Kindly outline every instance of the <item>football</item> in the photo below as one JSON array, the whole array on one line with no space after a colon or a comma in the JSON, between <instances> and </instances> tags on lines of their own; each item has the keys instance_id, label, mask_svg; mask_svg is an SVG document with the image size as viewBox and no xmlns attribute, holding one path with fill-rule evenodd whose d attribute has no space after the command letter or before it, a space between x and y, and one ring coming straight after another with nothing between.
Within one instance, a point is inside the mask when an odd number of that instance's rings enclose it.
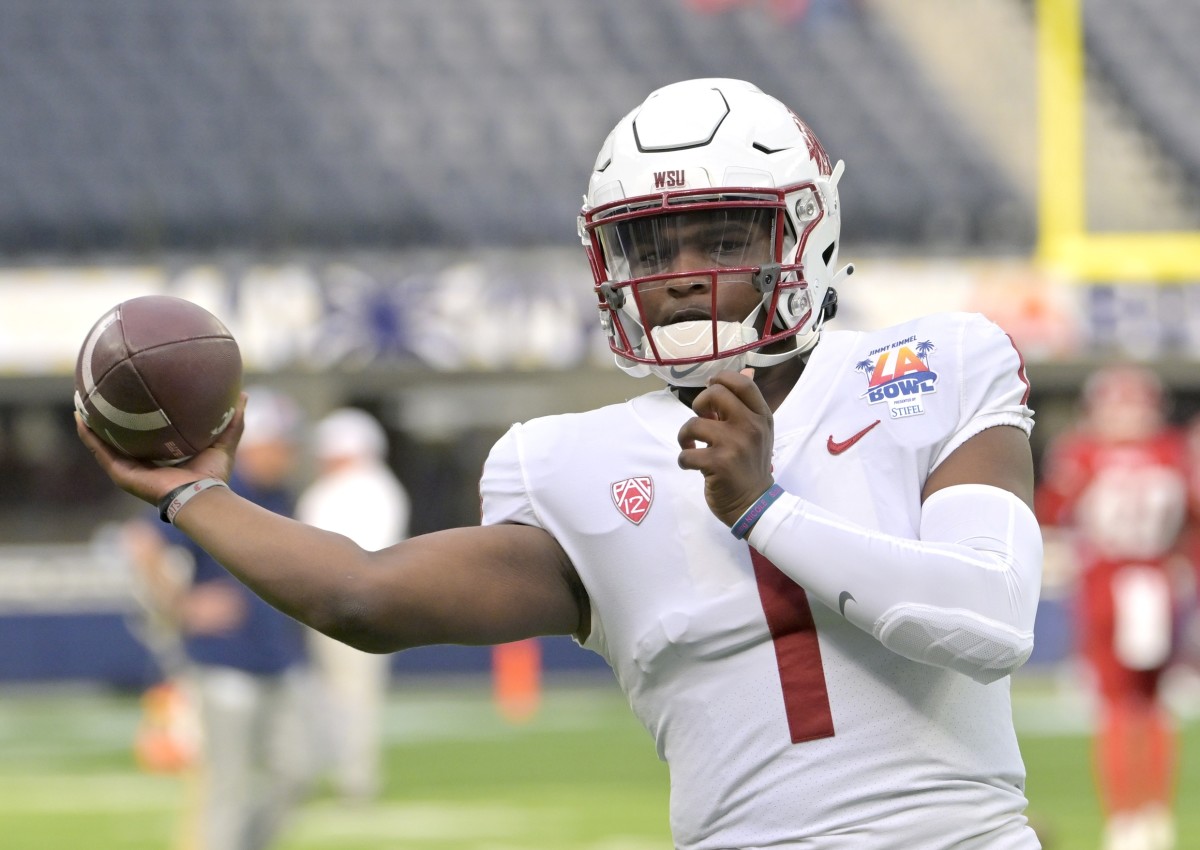
<instances>
[{"instance_id":1,"label":"football","mask_svg":"<svg viewBox=\"0 0 1200 850\"><path fill-rule=\"evenodd\" d=\"M242 386L242 361L238 344L226 326L210 312L192 302L172 296L152 295L125 300L104 314L91 329L83 343L76 362L74 404L87 426L107 443L127 456L161 465L180 464L212 444L230 422Z\"/></svg>"}]
</instances>

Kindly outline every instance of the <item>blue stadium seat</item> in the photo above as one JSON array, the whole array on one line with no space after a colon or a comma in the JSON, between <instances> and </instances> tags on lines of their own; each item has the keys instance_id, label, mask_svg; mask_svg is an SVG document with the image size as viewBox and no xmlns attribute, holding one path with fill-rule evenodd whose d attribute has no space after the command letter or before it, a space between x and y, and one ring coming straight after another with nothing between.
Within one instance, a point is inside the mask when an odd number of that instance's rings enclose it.
<instances>
[{"instance_id":1,"label":"blue stadium seat","mask_svg":"<svg viewBox=\"0 0 1200 850\"><path fill-rule=\"evenodd\" d=\"M1083 5L1088 53L1096 71L1102 73L1120 95L1124 103L1168 154L1177 161L1193 184L1200 185L1200 135L1196 131L1196 120L1200 113L1200 52L1195 48L1200 42L1200 5L1174 0L1091 0Z\"/></svg>"},{"instance_id":2,"label":"blue stadium seat","mask_svg":"<svg viewBox=\"0 0 1200 850\"><path fill-rule=\"evenodd\" d=\"M801 21L777 21L758 3L714 15L694 13L683 0L449 0L437 4L411 0L91 0L82 6L62 0L6 0L0 7L0 107L6 117L0 136L0 184L21 187L0 197L0 249L10 254L50 250L188 250L213 247L392 248L508 243L566 245L575 241L572 224L595 151L613 123L652 88L683 77L745 76L793 105L813 124L832 153L849 161L845 189L847 238L897 246L925 242L966 249L1031 240L1032 210L1019 211L1025 227L997 226L995 213L1019 203L934 97L898 45L857 4L813 3L813 13ZM39 226L10 226L28 218Z\"/></svg>"}]
</instances>

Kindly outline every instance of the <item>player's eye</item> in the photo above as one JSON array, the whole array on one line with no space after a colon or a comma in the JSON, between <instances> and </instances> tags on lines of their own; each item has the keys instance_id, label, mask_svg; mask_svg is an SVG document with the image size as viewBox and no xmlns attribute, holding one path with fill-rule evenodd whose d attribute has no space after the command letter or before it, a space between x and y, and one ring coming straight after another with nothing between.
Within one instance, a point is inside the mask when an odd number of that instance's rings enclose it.
<instances>
[{"instance_id":1,"label":"player's eye","mask_svg":"<svg viewBox=\"0 0 1200 850\"><path fill-rule=\"evenodd\" d=\"M738 262L745 256L747 245L746 239L728 236L718 240L711 249L710 254L714 260L726 265Z\"/></svg>"},{"instance_id":2,"label":"player's eye","mask_svg":"<svg viewBox=\"0 0 1200 850\"><path fill-rule=\"evenodd\" d=\"M671 260L671 252L664 248L656 247L638 253L634 259L634 264L641 274L649 274L661 271L669 265Z\"/></svg>"},{"instance_id":3,"label":"player's eye","mask_svg":"<svg viewBox=\"0 0 1200 850\"><path fill-rule=\"evenodd\" d=\"M739 229L734 231L723 230L719 233L713 234L706 250L707 255L716 265L725 266L745 265L751 252L752 240L749 233Z\"/></svg>"}]
</instances>

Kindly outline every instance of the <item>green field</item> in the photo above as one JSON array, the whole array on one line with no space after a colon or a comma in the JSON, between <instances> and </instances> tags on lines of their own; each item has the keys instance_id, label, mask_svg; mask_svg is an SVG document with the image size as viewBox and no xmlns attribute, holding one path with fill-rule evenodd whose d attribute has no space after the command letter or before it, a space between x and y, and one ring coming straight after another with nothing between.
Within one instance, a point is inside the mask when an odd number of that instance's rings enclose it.
<instances>
[{"instance_id":1,"label":"green field","mask_svg":"<svg viewBox=\"0 0 1200 850\"><path fill-rule=\"evenodd\" d=\"M379 804L351 808L319 796L301 810L278 846L280 850L643 850L668 847L666 773L614 685L608 682L561 684L551 680L540 714L531 723L513 727L496 716L485 683L400 683L393 695L387 715L387 791ZM136 696L130 694L8 691L0 695L0 846L14 850L169 850L186 789L179 778L140 773L129 749L138 714ZM1095 850L1099 845L1099 816L1090 773L1085 704L1050 685L1018 682L1015 710L1029 772L1030 811L1048 850ZM1184 723L1180 801L1200 799L1200 722ZM1179 847L1200 847L1200 810L1180 804Z\"/></svg>"}]
</instances>

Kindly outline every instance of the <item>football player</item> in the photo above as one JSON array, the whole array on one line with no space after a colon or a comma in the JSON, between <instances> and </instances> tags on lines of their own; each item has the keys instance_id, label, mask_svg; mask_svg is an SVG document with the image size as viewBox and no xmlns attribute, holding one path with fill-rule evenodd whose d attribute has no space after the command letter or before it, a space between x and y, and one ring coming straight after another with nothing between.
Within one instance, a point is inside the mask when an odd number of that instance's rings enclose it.
<instances>
[{"instance_id":1,"label":"football player","mask_svg":"<svg viewBox=\"0 0 1200 850\"><path fill-rule=\"evenodd\" d=\"M1090 376L1083 389L1081 419L1048 447L1036 503L1044 525L1068 536L1076 565L1078 589L1076 619L1079 651L1086 663L1099 698L1095 763L1106 820L1105 850L1169 850L1174 844L1171 805L1175 767L1175 742L1171 719L1160 695L1160 681L1175 652L1178 572L1189 505L1187 445L1181 430L1168 424L1164 389L1154 372L1141 366L1123 365L1101 369Z\"/></svg>"},{"instance_id":2,"label":"football player","mask_svg":"<svg viewBox=\"0 0 1200 850\"><path fill-rule=\"evenodd\" d=\"M164 514L274 604L320 630L364 649L384 652L432 642L483 644L565 633L606 658L671 772L671 828L678 848L1037 848L1040 843L1025 819L1025 773L1011 718L1009 675L1030 655L1042 562L1041 536L1033 512L1032 416L1021 358L1004 332L979 315L941 313L870 333L826 330L849 267L839 266L841 162L833 162L809 127L782 103L743 81L701 78L658 89L614 127L596 159L578 229L594 275L599 318L620 369L667 383L623 404L516 424L493 448L482 475L483 524L419 536L378 553L256 508L223 487L240 425L187 465L158 469L118 458L81 425L79 434L117 485L163 507Z\"/></svg>"}]
</instances>

